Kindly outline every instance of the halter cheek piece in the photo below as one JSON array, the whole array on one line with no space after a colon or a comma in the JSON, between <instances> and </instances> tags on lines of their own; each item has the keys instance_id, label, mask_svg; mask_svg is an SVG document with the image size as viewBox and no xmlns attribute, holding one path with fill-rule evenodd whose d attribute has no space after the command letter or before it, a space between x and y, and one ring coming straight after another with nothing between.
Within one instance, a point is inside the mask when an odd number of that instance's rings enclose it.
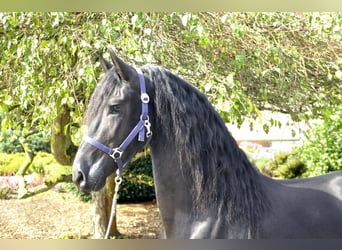
<instances>
[{"instance_id":1,"label":"halter cheek piece","mask_svg":"<svg viewBox=\"0 0 342 250\"><path fill-rule=\"evenodd\" d=\"M145 141L145 135L147 140L152 136L151 125L148 114L148 104L150 100L149 96L146 92L146 86L144 77L141 69L138 68L136 69L139 79L141 93L142 111L139 121L119 147L113 148L108 147L86 135L83 136L83 141L88 143L98 149L110 156L116 163L118 167L119 175L121 178L122 173L126 166L129 162L123 163L122 159L122 155L128 146L134 139L138 134L138 141L142 142Z\"/></svg>"}]
</instances>

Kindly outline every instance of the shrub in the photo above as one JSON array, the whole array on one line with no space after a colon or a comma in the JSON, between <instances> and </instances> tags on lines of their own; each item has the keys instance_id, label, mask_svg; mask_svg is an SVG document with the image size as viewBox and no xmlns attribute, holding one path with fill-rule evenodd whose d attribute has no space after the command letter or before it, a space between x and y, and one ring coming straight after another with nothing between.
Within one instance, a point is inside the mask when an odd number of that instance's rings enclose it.
<instances>
[{"instance_id":1,"label":"shrub","mask_svg":"<svg viewBox=\"0 0 342 250\"><path fill-rule=\"evenodd\" d=\"M47 134L41 132L41 133L34 134L28 138L28 143L33 152L42 152L51 153L50 140L51 142L51 136Z\"/></svg>"},{"instance_id":2,"label":"shrub","mask_svg":"<svg viewBox=\"0 0 342 250\"><path fill-rule=\"evenodd\" d=\"M23 153L8 154L6 153L0 153L0 175L12 175L16 173L25 159L25 154Z\"/></svg>"},{"instance_id":3,"label":"shrub","mask_svg":"<svg viewBox=\"0 0 342 250\"><path fill-rule=\"evenodd\" d=\"M307 166L307 172L303 175L306 177L316 176L336 170L342 170L342 118L342 108L337 109L326 112L324 119L321 124L315 124L305 135L305 140L301 148L299 148L299 154L300 158Z\"/></svg>"},{"instance_id":4,"label":"shrub","mask_svg":"<svg viewBox=\"0 0 342 250\"><path fill-rule=\"evenodd\" d=\"M279 177L277 174L276 170L277 166L274 161L273 158L273 154L272 154L268 152L267 155L263 152L260 151L261 147L255 146L253 145L257 145L259 144L251 143L244 143L241 148L246 154L249 160L261 173L270 177ZM252 147L250 146L245 147L247 146L245 145L252 145Z\"/></svg>"},{"instance_id":5,"label":"shrub","mask_svg":"<svg viewBox=\"0 0 342 250\"><path fill-rule=\"evenodd\" d=\"M306 166L299 158L298 152L295 148L292 152L281 152L275 153L273 159L269 158L262 158L253 160L255 165L260 172L270 177L275 178L289 179L294 178L300 178L306 170Z\"/></svg>"},{"instance_id":6,"label":"shrub","mask_svg":"<svg viewBox=\"0 0 342 250\"><path fill-rule=\"evenodd\" d=\"M35 157L29 169L29 172L33 172L43 174L41 175L45 175L46 173L46 167L52 165L57 164L56 160L55 159L52 154L44 152L38 152Z\"/></svg>"},{"instance_id":7,"label":"shrub","mask_svg":"<svg viewBox=\"0 0 342 250\"><path fill-rule=\"evenodd\" d=\"M300 178L306 170L306 167L304 163L299 159L298 153L295 149L291 152L284 152L276 153L274 156L275 174L277 176L284 179Z\"/></svg>"},{"instance_id":8,"label":"shrub","mask_svg":"<svg viewBox=\"0 0 342 250\"><path fill-rule=\"evenodd\" d=\"M137 154L126 170L123 175L123 181L120 187L119 196L119 202L136 202L149 201L155 199L155 194L153 177L152 168L152 162L150 154L148 151Z\"/></svg>"},{"instance_id":9,"label":"shrub","mask_svg":"<svg viewBox=\"0 0 342 250\"><path fill-rule=\"evenodd\" d=\"M24 152L23 148L20 143L18 139L21 133L21 131L13 131L9 132L1 132L0 137L0 152L11 154L9 153L15 153ZM51 153L50 142L51 136L42 132L39 133L31 135L28 139L28 143L30 147L33 152L44 152Z\"/></svg>"},{"instance_id":10,"label":"shrub","mask_svg":"<svg viewBox=\"0 0 342 250\"><path fill-rule=\"evenodd\" d=\"M1 132L0 135L0 152L7 153L7 154L14 153L24 152L24 151L17 137L19 134L18 130L13 132Z\"/></svg>"},{"instance_id":11,"label":"shrub","mask_svg":"<svg viewBox=\"0 0 342 250\"><path fill-rule=\"evenodd\" d=\"M256 167L261 173L270 177L276 177L275 174L275 169L276 165L274 163L273 159L263 157L259 159L253 160L252 161Z\"/></svg>"},{"instance_id":12,"label":"shrub","mask_svg":"<svg viewBox=\"0 0 342 250\"><path fill-rule=\"evenodd\" d=\"M16 173L25 159L25 153L13 153L15 154L0 153L0 175L12 175ZM46 170L45 167L49 165L55 164L56 162L52 154L47 153L43 152L38 152L33 161L27 172L28 174L33 173L38 173L44 175Z\"/></svg>"}]
</instances>

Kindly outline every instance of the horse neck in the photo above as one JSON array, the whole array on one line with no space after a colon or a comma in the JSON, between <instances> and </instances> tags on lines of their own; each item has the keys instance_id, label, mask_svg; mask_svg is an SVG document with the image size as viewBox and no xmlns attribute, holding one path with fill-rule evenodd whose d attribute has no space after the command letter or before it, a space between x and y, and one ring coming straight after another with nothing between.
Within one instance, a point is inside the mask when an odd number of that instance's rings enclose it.
<instances>
[{"instance_id":1,"label":"horse neck","mask_svg":"<svg viewBox=\"0 0 342 250\"><path fill-rule=\"evenodd\" d=\"M171 220L178 216L184 220L192 216L196 217L208 214L215 216L228 212L226 221L231 222L238 220L251 221L254 227L255 221L263 212L264 195L259 182L257 173L228 131L223 121L207 100L205 96L185 82L166 72L157 73L155 82L159 85L151 84L149 88L152 98L152 105L151 112L153 134L151 145L156 193L163 221Z\"/></svg>"},{"instance_id":2,"label":"horse neck","mask_svg":"<svg viewBox=\"0 0 342 250\"><path fill-rule=\"evenodd\" d=\"M190 230L186 230L190 224L188 220L192 208L191 195L179 167L175 158L175 148L168 141L167 143L160 137L157 141L155 135L154 137L153 143L150 144L153 166L154 183L158 205L165 232L167 238L189 238L187 234Z\"/></svg>"},{"instance_id":3,"label":"horse neck","mask_svg":"<svg viewBox=\"0 0 342 250\"><path fill-rule=\"evenodd\" d=\"M192 187L196 185L196 180L191 179L184 171L180 165L176 155L178 150L174 142L163 136L157 129L150 144L153 164L153 171L157 201L167 238L187 238L199 235L199 237L243 237L241 238L255 237L255 218L251 214L254 207L237 206L231 203L227 200L222 200L222 205L214 204L208 200L195 200ZM233 218L232 214L237 210L242 211L237 217L244 220L245 223L241 229L242 235L235 236L234 225L239 224L239 219ZM227 196L233 199L235 191L239 188L239 184L234 182L235 187L231 188L226 186L220 187L223 189L230 189L231 194ZM196 232L197 228L196 223L203 223L203 225L207 225L205 230L212 230L209 232ZM227 229L226 234L222 236L222 232L215 228L215 222L217 227L221 227L219 223L223 223L222 227ZM240 216L245 212L249 218L244 219ZM209 180L207 188L212 189L212 184ZM249 225L246 221L252 221L253 225ZM249 195L242 199L252 198ZM244 163L248 164L246 157ZM213 188L212 192L216 192Z\"/></svg>"}]
</instances>

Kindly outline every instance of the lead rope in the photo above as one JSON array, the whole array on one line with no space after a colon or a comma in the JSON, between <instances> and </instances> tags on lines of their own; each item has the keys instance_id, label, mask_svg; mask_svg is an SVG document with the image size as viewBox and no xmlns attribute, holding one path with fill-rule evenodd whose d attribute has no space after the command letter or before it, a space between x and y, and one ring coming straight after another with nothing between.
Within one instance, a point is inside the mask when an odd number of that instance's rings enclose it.
<instances>
[{"instance_id":1,"label":"lead rope","mask_svg":"<svg viewBox=\"0 0 342 250\"><path fill-rule=\"evenodd\" d=\"M107 228L106 233L104 239L109 239L110 231L111 233L111 228L113 221L114 218L116 214L116 208L118 197L118 193L120 185L122 181L122 178L118 168L116 173L115 182L115 191L112 202L111 212L110 217Z\"/></svg>"}]
</instances>

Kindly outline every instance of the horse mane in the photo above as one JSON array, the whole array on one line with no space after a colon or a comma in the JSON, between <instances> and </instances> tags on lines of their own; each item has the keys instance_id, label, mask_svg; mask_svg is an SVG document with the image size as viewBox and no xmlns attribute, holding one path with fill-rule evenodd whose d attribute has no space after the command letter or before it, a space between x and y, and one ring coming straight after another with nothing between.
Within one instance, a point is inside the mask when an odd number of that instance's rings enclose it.
<instances>
[{"instance_id":1,"label":"horse mane","mask_svg":"<svg viewBox=\"0 0 342 250\"><path fill-rule=\"evenodd\" d=\"M224 122L208 100L206 96L189 83L164 68L153 66L143 66L143 71L148 75L154 86L153 101L158 127L164 128L162 132L169 142L174 140L178 162L186 179L190 179L189 183L193 196L193 201L199 213L205 213L208 209L208 203L217 212L217 216L228 216L227 219L229 223L239 222L245 225L248 229L249 234L253 237L256 233L258 220L264 215L269 203L259 179L259 174L249 161L246 155L238 146L226 127Z\"/></svg>"}]
</instances>

